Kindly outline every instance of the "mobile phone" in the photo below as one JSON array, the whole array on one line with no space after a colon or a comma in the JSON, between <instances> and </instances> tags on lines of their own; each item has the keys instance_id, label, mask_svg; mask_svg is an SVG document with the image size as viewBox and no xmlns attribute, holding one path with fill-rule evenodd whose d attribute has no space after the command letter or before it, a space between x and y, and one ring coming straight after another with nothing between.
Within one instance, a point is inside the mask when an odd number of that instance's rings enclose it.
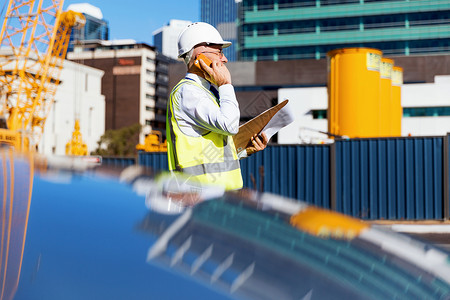
<instances>
[{"instance_id":1,"label":"mobile phone","mask_svg":"<svg viewBox=\"0 0 450 300\"><path fill-rule=\"evenodd\" d=\"M203 70L200 64L199 60L201 59L210 67L212 66L212 62L208 57L201 53L197 56L197 57L194 63L199 69L203 71Z\"/></svg>"}]
</instances>

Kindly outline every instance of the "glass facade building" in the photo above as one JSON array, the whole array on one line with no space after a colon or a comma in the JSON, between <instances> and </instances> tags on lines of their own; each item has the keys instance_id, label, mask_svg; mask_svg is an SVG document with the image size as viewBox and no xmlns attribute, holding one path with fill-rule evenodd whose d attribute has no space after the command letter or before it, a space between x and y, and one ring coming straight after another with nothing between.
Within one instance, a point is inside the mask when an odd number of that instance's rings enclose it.
<instances>
[{"instance_id":1,"label":"glass facade building","mask_svg":"<svg viewBox=\"0 0 450 300\"><path fill-rule=\"evenodd\" d=\"M200 20L216 27L221 34L224 40L231 41L232 45L224 50L225 55L229 61L236 61L237 59L237 22L237 16L238 6L235 0L201 0L201 5Z\"/></svg>"},{"instance_id":2,"label":"glass facade building","mask_svg":"<svg viewBox=\"0 0 450 300\"><path fill-rule=\"evenodd\" d=\"M109 26L107 21L103 19L99 19L86 13L82 13L86 19L85 27L78 28L74 28L70 37L70 42L68 50L69 52L73 51L75 41L79 42L84 41L105 40L109 40Z\"/></svg>"},{"instance_id":3,"label":"glass facade building","mask_svg":"<svg viewBox=\"0 0 450 300\"><path fill-rule=\"evenodd\" d=\"M341 0L243 0L239 5L238 22L239 60L246 61L301 59L318 59L326 57L326 53L332 49L348 47L368 47L380 49L386 55L393 56L397 55L436 54L450 53L450 0Z\"/></svg>"}]
</instances>

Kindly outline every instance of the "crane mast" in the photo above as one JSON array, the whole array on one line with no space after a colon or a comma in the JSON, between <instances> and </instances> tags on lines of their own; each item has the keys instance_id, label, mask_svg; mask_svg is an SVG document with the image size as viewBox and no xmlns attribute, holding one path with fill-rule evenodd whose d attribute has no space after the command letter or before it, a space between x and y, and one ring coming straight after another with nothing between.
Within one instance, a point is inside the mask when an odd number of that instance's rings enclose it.
<instances>
[{"instance_id":1,"label":"crane mast","mask_svg":"<svg viewBox=\"0 0 450 300\"><path fill-rule=\"evenodd\" d=\"M86 18L81 14L73 11L63 12L63 0L46 1L42 0L10 0L7 9L0 36L0 115L3 119L3 128L0 132L0 143L9 143L22 150L29 150L37 146L42 135L46 119L54 100L55 93L60 81L60 75L68 48L71 31L74 26L83 26Z\"/></svg>"}]
</instances>

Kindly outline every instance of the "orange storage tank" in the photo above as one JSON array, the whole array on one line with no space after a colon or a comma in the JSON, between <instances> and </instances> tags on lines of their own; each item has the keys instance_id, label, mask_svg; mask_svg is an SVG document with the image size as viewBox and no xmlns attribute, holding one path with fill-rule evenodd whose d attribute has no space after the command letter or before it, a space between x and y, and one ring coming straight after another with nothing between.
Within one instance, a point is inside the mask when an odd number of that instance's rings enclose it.
<instances>
[{"instance_id":1,"label":"orange storage tank","mask_svg":"<svg viewBox=\"0 0 450 300\"><path fill-rule=\"evenodd\" d=\"M394 65L392 73L392 89L391 110L390 108L391 114L391 136L401 136L401 127L403 112L401 101L401 87L403 83L403 69Z\"/></svg>"},{"instance_id":2,"label":"orange storage tank","mask_svg":"<svg viewBox=\"0 0 450 300\"><path fill-rule=\"evenodd\" d=\"M381 50L369 48L344 48L333 50L327 53L328 59L328 131L333 134L347 136L351 138L358 137L375 137L379 136L380 120L379 100L380 96L380 65L382 54Z\"/></svg>"},{"instance_id":3,"label":"orange storage tank","mask_svg":"<svg viewBox=\"0 0 450 300\"><path fill-rule=\"evenodd\" d=\"M392 124L391 115L392 82L392 73L394 62L392 59L382 58L380 68L380 79L381 77L380 86L380 136L386 137L391 135L391 128Z\"/></svg>"}]
</instances>

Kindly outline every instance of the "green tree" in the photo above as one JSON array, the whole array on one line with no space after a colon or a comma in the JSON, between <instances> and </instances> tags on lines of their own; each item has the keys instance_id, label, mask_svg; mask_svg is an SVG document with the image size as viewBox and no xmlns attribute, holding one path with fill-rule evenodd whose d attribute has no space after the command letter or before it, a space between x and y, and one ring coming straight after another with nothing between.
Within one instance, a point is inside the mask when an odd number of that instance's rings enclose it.
<instances>
[{"instance_id":1,"label":"green tree","mask_svg":"<svg viewBox=\"0 0 450 300\"><path fill-rule=\"evenodd\" d=\"M98 147L95 151L91 152L92 155L111 156L133 156L137 154L136 146L138 142L139 138L138 139L141 128L141 124L137 123L130 126L114 130L107 130L97 143Z\"/></svg>"}]
</instances>

